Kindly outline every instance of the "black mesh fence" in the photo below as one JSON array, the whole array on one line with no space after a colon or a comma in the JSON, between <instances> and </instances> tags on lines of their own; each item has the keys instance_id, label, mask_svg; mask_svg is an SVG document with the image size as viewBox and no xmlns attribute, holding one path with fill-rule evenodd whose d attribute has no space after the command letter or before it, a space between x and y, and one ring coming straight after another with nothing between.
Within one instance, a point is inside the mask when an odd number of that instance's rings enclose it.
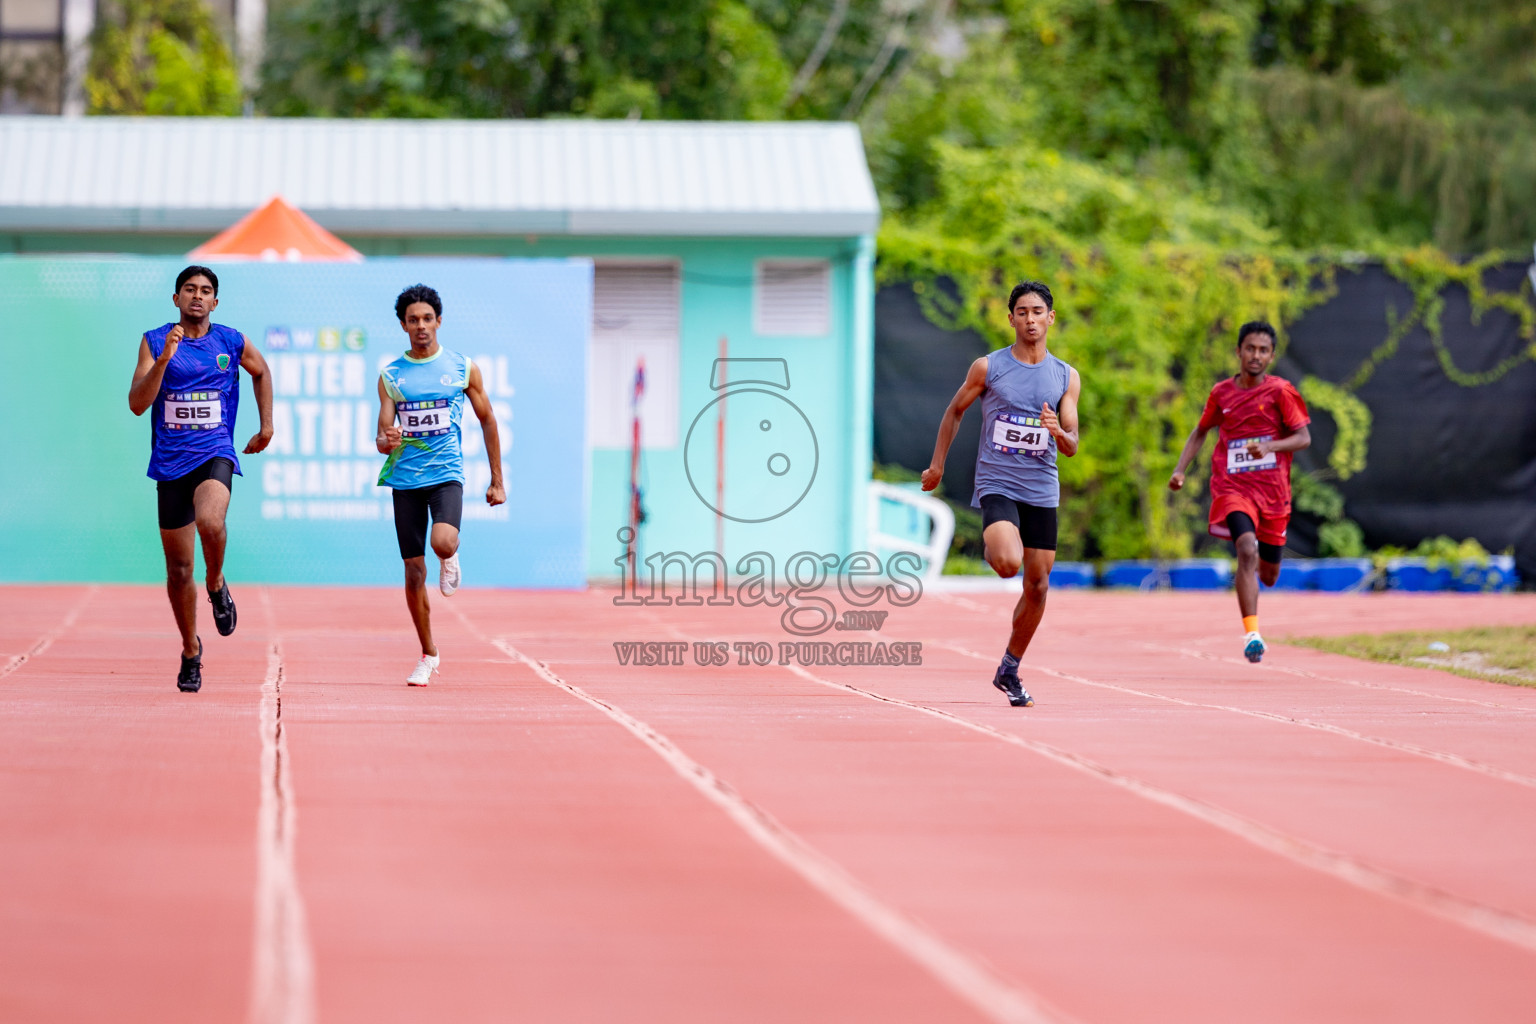
<instances>
[{"instance_id":1,"label":"black mesh fence","mask_svg":"<svg viewBox=\"0 0 1536 1024\"><path fill-rule=\"evenodd\" d=\"M1536 580L1536 352L1513 313L1495 307L1475 317L1468 291L1456 284L1441 291L1437 338L1422 321L1402 333L1394 352L1379 350L1415 305L1410 288L1377 265L1338 272L1336 294L1303 315L1289 330L1289 343L1275 372L1298 384L1308 375L1336 385L1356 377L1373 357L1381 357L1355 393L1373 417L1365 469L1337 484L1346 499L1346 515L1361 525L1368 545L1412 547L1426 537L1474 538L1492 552L1513 548L1522 577ZM976 333L944 331L925 318L909 284L882 287L875 298L875 459L921 471L931 458L937 424L971 362L988 348ZM945 491L963 502L970 497L979 427L979 403L968 412L945 467ZM1298 466L1309 471L1326 465L1337 429L1330 413L1313 408L1313 446L1298 456ZM1529 265L1509 262L1489 269L1484 284L1490 292L1519 293ZM1317 524L1298 514L1289 545L1299 554L1315 554ZM1092 388L1092 366L1083 366L1085 390Z\"/></svg>"}]
</instances>

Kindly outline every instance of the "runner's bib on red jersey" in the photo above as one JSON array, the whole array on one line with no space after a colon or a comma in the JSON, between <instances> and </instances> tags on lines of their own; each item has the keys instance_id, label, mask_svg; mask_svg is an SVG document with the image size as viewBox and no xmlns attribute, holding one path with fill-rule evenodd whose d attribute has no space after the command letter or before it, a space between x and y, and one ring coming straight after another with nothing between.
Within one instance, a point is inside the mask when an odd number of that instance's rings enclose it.
<instances>
[{"instance_id":1,"label":"runner's bib on red jersey","mask_svg":"<svg viewBox=\"0 0 1536 1024\"><path fill-rule=\"evenodd\" d=\"M1250 439L1232 440L1227 443L1227 473L1244 473L1278 468L1278 460L1275 452L1269 450L1258 456L1251 455L1248 450L1248 445L1253 441L1268 441L1273 439L1267 436Z\"/></svg>"}]
</instances>

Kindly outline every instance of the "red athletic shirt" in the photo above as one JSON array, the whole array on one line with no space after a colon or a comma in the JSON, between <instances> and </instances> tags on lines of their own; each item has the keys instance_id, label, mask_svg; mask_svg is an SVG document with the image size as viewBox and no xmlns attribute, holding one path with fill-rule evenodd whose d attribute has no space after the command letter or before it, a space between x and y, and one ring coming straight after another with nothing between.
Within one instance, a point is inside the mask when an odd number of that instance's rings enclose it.
<instances>
[{"instance_id":1,"label":"red athletic shirt","mask_svg":"<svg viewBox=\"0 0 1536 1024\"><path fill-rule=\"evenodd\" d=\"M1310 422L1307 406L1292 383L1268 374L1256 388L1240 388L1235 378L1224 380L1213 387L1200 420L1200 429L1221 428L1213 454L1210 490L1214 501L1226 494L1241 494L1253 500L1264 517L1288 517L1291 511L1290 472L1292 452L1272 452L1255 462L1246 453L1245 442L1251 439L1279 440Z\"/></svg>"}]
</instances>

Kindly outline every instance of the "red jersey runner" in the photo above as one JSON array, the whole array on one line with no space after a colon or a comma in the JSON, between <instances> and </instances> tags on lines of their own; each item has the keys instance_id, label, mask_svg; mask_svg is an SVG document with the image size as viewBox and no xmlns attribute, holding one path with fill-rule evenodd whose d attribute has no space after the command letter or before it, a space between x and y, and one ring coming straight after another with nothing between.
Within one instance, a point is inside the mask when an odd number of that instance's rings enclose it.
<instances>
[{"instance_id":1,"label":"red jersey runner","mask_svg":"<svg viewBox=\"0 0 1536 1024\"><path fill-rule=\"evenodd\" d=\"M1290 472L1292 452L1270 452L1256 459L1249 455L1245 444L1251 440L1280 440L1311 421L1305 402L1291 382L1269 374L1254 388L1239 387L1236 378L1221 381L1212 389L1200 421L1200 429L1221 428L1213 454L1210 485L1212 499L1208 532L1217 537L1231 537L1225 520L1232 512L1245 512L1254 520L1258 541L1278 545L1284 544L1291 508Z\"/></svg>"}]
</instances>

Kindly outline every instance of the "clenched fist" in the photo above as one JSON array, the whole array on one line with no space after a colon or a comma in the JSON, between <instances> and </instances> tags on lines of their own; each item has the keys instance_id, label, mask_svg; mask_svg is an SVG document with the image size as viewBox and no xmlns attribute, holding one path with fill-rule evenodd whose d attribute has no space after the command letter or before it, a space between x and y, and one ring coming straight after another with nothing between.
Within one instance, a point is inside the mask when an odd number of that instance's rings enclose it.
<instances>
[{"instance_id":1,"label":"clenched fist","mask_svg":"<svg viewBox=\"0 0 1536 1024\"><path fill-rule=\"evenodd\" d=\"M167 334L159 361L163 363L168 363L175 353L180 342L185 337L185 331L182 325L176 324Z\"/></svg>"},{"instance_id":2,"label":"clenched fist","mask_svg":"<svg viewBox=\"0 0 1536 1024\"><path fill-rule=\"evenodd\" d=\"M403 436L399 426L391 425L384 428L380 433L376 442L378 448L381 453L387 454L391 453L401 445Z\"/></svg>"},{"instance_id":3,"label":"clenched fist","mask_svg":"<svg viewBox=\"0 0 1536 1024\"><path fill-rule=\"evenodd\" d=\"M1048 404L1042 404L1041 425L1054 437L1061 438L1064 434L1058 417Z\"/></svg>"}]
</instances>

